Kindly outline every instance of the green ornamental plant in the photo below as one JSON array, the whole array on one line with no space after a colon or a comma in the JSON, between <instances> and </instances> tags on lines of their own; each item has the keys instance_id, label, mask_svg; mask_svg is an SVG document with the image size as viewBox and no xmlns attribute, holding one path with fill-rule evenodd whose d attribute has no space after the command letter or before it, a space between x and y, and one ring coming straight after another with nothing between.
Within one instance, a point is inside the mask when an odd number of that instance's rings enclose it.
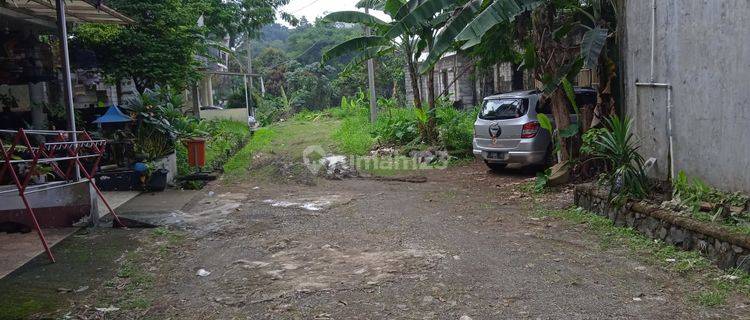
<instances>
[{"instance_id":1,"label":"green ornamental plant","mask_svg":"<svg viewBox=\"0 0 750 320\"><path fill-rule=\"evenodd\" d=\"M649 184L643 167L644 159L638 152L639 147L631 131L631 121L626 118L621 118L616 115L604 120L608 130L602 133L595 142L592 155L607 162L612 169L605 177L610 189L610 198L612 202L622 204L629 198L642 198L646 196Z\"/></svg>"}]
</instances>

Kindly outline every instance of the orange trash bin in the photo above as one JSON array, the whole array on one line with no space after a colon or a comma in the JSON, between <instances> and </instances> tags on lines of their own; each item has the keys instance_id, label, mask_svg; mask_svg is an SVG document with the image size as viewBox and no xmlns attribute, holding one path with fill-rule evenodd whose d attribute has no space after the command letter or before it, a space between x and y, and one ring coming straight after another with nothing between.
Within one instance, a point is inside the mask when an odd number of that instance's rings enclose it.
<instances>
[{"instance_id":1,"label":"orange trash bin","mask_svg":"<svg viewBox=\"0 0 750 320\"><path fill-rule=\"evenodd\" d=\"M205 166L205 139L199 138L184 139L183 142L186 146L188 155L188 162L189 166L194 167L201 167Z\"/></svg>"}]
</instances>

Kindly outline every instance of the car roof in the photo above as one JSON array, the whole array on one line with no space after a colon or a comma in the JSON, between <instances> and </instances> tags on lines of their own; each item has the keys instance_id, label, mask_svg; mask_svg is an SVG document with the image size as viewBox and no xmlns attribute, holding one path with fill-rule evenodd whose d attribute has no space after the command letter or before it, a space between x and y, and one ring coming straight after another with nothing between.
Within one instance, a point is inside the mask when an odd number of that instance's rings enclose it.
<instances>
[{"instance_id":1,"label":"car roof","mask_svg":"<svg viewBox=\"0 0 750 320\"><path fill-rule=\"evenodd\" d=\"M501 94L488 96L483 99L485 100L489 100L507 98L526 98L533 95L540 94L541 92L537 90L525 90L523 91L515 91Z\"/></svg>"},{"instance_id":2,"label":"car roof","mask_svg":"<svg viewBox=\"0 0 750 320\"><path fill-rule=\"evenodd\" d=\"M541 91L537 90L524 90L520 91L516 91L499 94L495 95L491 95L484 98L484 100L489 100L507 98L528 98L528 97L541 94ZM596 89L589 87L574 87L575 93L596 93Z\"/></svg>"}]
</instances>

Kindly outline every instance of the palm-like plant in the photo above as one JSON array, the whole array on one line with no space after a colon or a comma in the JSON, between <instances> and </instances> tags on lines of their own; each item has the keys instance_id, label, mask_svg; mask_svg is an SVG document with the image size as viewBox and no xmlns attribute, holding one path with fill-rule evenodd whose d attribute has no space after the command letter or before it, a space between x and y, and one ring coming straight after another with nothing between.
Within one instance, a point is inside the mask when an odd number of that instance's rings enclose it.
<instances>
[{"instance_id":1,"label":"palm-like plant","mask_svg":"<svg viewBox=\"0 0 750 320\"><path fill-rule=\"evenodd\" d=\"M615 115L604 121L609 130L600 135L594 143L599 147L595 149L594 156L607 162L613 170L609 174L607 178L610 188L610 198L615 202L620 203L629 197L640 198L644 197L648 191L648 180L643 168L644 160L642 156L638 153L639 146L630 130L631 126L631 121L625 118L621 118Z\"/></svg>"}]
</instances>

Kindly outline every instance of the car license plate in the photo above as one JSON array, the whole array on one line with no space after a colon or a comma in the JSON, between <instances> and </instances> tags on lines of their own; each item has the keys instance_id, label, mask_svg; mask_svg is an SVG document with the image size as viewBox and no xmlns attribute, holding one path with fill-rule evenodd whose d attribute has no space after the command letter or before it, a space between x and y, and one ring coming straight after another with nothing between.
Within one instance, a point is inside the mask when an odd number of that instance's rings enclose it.
<instances>
[{"instance_id":1,"label":"car license plate","mask_svg":"<svg viewBox=\"0 0 750 320\"><path fill-rule=\"evenodd\" d=\"M506 158L507 153L505 152L488 152L487 154L487 158L490 159L495 159L502 160Z\"/></svg>"}]
</instances>

